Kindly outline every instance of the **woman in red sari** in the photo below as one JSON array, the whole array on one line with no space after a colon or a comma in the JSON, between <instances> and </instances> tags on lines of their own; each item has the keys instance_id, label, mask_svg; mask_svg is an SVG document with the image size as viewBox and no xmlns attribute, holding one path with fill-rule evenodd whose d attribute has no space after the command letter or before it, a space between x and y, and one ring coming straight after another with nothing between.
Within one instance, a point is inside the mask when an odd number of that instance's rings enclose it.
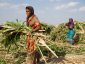
<instances>
[{"instance_id":1,"label":"woman in red sari","mask_svg":"<svg viewBox=\"0 0 85 64\"><path fill-rule=\"evenodd\" d=\"M27 41L27 45L28 57L29 55L28 59L28 63L26 64L35 64L39 62L40 56L39 52L37 51L36 50L35 40L31 37L31 33L29 31L27 34L27 39L26 43ZM26 13L27 17L26 21L26 25L32 27L32 32L38 31L40 28L40 22L34 13L34 10L32 6L27 6L26 9ZM37 56L38 56L38 57L37 58Z\"/></svg>"}]
</instances>

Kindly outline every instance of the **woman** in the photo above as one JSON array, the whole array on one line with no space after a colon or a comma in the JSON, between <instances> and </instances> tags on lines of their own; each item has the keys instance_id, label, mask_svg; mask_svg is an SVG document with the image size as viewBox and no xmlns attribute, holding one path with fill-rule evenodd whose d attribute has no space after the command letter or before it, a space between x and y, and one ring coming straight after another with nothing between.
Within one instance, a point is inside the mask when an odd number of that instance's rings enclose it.
<instances>
[{"instance_id":1,"label":"woman","mask_svg":"<svg viewBox=\"0 0 85 64\"><path fill-rule=\"evenodd\" d=\"M30 62L26 64L35 64L39 62L40 56L39 52L37 51L36 50L35 40L31 37L31 33L29 31L27 34L27 48L28 54L29 58L28 56L28 62ZM38 31L40 28L40 22L34 13L34 10L32 6L27 6L26 9L26 13L27 17L26 21L26 25L32 27L32 32Z\"/></svg>"},{"instance_id":2,"label":"woman","mask_svg":"<svg viewBox=\"0 0 85 64\"><path fill-rule=\"evenodd\" d=\"M69 28L67 35L67 41L71 44L73 44L74 40L75 31L74 28L74 23L72 18L70 18L68 23L65 25L68 26L68 30Z\"/></svg>"}]
</instances>

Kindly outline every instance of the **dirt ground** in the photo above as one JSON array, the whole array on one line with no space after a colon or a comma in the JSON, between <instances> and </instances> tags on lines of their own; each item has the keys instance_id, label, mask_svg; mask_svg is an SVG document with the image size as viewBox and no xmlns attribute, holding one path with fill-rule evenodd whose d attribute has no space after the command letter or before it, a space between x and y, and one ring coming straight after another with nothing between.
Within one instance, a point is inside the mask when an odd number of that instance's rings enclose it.
<instances>
[{"instance_id":1,"label":"dirt ground","mask_svg":"<svg viewBox=\"0 0 85 64\"><path fill-rule=\"evenodd\" d=\"M85 64L85 54L83 55L78 55L68 54L64 57L66 58L53 58L48 60L48 64Z\"/></svg>"},{"instance_id":2,"label":"dirt ground","mask_svg":"<svg viewBox=\"0 0 85 64\"><path fill-rule=\"evenodd\" d=\"M47 63L48 64L85 64L85 54L81 55L68 54L63 58L64 57L58 58L52 58L47 60ZM38 64L45 64L47 64L45 63L42 61ZM28 63L24 63L22 64L26 64Z\"/></svg>"}]
</instances>

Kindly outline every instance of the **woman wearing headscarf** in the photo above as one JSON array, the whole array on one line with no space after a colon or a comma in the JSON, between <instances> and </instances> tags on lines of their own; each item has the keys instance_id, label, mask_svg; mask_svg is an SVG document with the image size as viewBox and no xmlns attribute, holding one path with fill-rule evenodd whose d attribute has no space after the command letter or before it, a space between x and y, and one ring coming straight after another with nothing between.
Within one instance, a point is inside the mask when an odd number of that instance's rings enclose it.
<instances>
[{"instance_id":1,"label":"woman wearing headscarf","mask_svg":"<svg viewBox=\"0 0 85 64\"><path fill-rule=\"evenodd\" d=\"M31 37L31 33L29 31L27 34L27 39L26 43L27 41L27 45L28 57L29 55L28 60L29 62L26 64L35 64L39 62L40 56L39 52L37 51L36 50L35 40ZM34 13L34 10L32 6L27 6L26 9L26 14L27 16L26 21L26 25L31 27L32 28L32 32L38 31L40 28L40 22Z\"/></svg>"},{"instance_id":2,"label":"woman wearing headscarf","mask_svg":"<svg viewBox=\"0 0 85 64\"><path fill-rule=\"evenodd\" d=\"M74 28L74 23L72 18L70 18L68 23L65 25L68 26L68 30L67 37L67 41L71 44L73 44L74 40L75 31Z\"/></svg>"}]
</instances>

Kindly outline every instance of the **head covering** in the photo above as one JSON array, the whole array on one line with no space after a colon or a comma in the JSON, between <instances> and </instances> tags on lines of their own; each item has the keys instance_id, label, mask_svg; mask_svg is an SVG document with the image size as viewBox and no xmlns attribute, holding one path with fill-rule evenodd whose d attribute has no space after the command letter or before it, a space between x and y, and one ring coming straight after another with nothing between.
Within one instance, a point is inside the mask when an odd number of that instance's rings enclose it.
<instances>
[{"instance_id":1,"label":"head covering","mask_svg":"<svg viewBox=\"0 0 85 64\"><path fill-rule=\"evenodd\" d=\"M73 19L71 18L69 18L69 22L73 22Z\"/></svg>"},{"instance_id":2,"label":"head covering","mask_svg":"<svg viewBox=\"0 0 85 64\"><path fill-rule=\"evenodd\" d=\"M31 6L25 6L27 7L25 8L30 10L30 16L26 18L30 19L28 18L31 17L33 14L34 16L34 8Z\"/></svg>"}]
</instances>

